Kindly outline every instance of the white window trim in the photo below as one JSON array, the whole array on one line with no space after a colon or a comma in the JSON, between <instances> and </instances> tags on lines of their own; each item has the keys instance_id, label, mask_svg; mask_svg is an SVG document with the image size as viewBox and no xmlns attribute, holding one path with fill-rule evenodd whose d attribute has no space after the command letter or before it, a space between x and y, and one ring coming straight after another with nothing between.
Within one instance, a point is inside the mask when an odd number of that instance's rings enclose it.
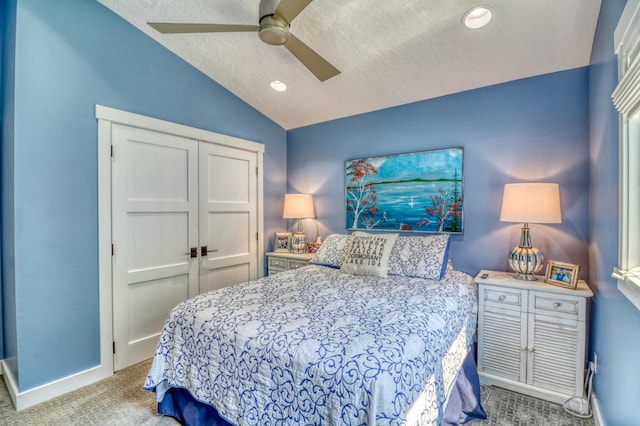
<instances>
[{"instance_id":1,"label":"white window trim","mask_svg":"<svg viewBox=\"0 0 640 426\"><path fill-rule=\"evenodd\" d=\"M612 276L618 280L618 289L640 310L640 0L628 0L614 33L615 50L618 57L618 84L612 95L614 104L620 115L620 208L618 264L614 269Z\"/></svg>"}]
</instances>

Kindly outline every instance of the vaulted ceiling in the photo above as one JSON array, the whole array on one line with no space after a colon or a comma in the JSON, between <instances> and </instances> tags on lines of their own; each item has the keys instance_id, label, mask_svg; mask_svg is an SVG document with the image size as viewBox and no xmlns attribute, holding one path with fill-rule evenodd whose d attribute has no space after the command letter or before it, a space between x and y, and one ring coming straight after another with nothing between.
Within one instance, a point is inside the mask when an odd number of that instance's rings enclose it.
<instances>
[{"instance_id":1,"label":"vaulted ceiling","mask_svg":"<svg viewBox=\"0 0 640 426\"><path fill-rule=\"evenodd\" d=\"M256 32L164 34L149 26L148 22L239 24L258 25L260 0L97 0L287 130L294 128L509 81L588 65L601 2L597 0L488 0L482 3L493 11L493 20L483 28L470 29L461 24L464 14L479 3L473 0L313 0L291 21L290 32L339 70L340 74L321 83L287 48L263 43ZM283 92L272 90L270 81L284 81L289 89Z\"/></svg>"}]
</instances>

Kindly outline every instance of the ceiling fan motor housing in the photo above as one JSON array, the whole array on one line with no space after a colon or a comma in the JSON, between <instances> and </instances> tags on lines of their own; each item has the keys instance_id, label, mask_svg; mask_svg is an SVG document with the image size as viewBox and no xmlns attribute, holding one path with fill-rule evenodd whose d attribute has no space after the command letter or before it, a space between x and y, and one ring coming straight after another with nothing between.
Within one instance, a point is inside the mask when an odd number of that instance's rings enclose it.
<instances>
[{"instance_id":1,"label":"ceiling fan motor housing","mask_svg":"<svg viewBox=\"0 0 640 426\"><path fill-rule=\"evenodd\" d=\"M288 25L284 24L270 16L266 16L260 19L260 25L259 36L261 40L270 45L284 45L289 39Z\"/></svg>"},{"instance_id":2,"label":"ceiling fan motor housing","mask_svg":"<svg viewBox=\"0 0 640 426\"><path fill-rule=\"evenodd\" d=\"M259 36L261 40L268 44L275 45L283 45L289 40L289 23L280 17L280 19L274 18L274 14L279 4L280 0L261 0L259 6L260 25Z\"/></svg>"}]
</instances>

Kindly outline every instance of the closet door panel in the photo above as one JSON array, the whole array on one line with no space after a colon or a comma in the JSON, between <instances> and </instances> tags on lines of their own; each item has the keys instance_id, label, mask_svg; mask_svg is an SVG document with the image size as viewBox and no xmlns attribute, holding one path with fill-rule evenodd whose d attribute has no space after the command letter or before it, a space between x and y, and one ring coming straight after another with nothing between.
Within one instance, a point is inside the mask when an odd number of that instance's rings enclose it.
<instances>
[{"instance_id":1,"label":"closet door panel","mask_svg":"<svg viewBox=\"0 0 640 426\"><path fill-rule=\"evenodd\" d=\"M198 247L197 143L193 140L131 127L114 125L112 129L112 209L113 339L115 344L114 369L118 370L146 359L154 353L162 326L170 311L176 304L199 293L198 262L187 255L190 247Z\"/></svg>"},{"instance_id":2,"label":"closet door panel","mask_svg":"<svg viewBox=\"0 0 640 426\"><path fill-rule=\"evenodd\" d=\"M199 146L199 184L200 198L199 202L200 244L207 247L206 254L201 258L200 279L200 293L257 278L257 245L258 241L257 214L257 154L245 150L201 142Z\"/></svg>"},{"instance_id":3,"label":"closet door panel","mask_svg":"<svg viewBox=\"0 0 640 426\"><path fill-rule=\"evenodd\" d=\"M249 233L250 223L250 215L246 212L215 212L208 215L209 230L208 241L212 241L211 248L212 253L209 258L210 261L219 261L240 256L251 256L251 245L255 244L255 236L251 239Z\"/></svg>"}]
</instances>

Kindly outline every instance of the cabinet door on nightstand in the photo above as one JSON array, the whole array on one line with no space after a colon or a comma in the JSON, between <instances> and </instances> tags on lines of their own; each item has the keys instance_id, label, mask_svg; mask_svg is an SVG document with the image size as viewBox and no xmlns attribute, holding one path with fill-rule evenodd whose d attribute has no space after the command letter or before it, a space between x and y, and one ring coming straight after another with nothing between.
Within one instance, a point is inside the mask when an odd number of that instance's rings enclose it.
<instances>
[{"instance_id":1,"label":"cabinet door on nightstand","mask_svg":"<svg viewBox=\"0 0 640 426\"><path fill-rule=\"evenodd\" d=\"M582 374L580 370L583 363L584 357L582 353L584 347L580 337L584 335L584 323L574 319L530 313L528 330L529 340L527 384L569 395L582 396Z\"/></svg>"},{"instance_id":2,"label":"cabinet door on nightstand","mask_svg":"<svg viewBox=\"0 0 640 426\"><path fill-rule=\"evenodd\" d=\"M526 381L526 351L522 348L526 348L526 312L485 306L479 313L479 323L478 356L479 360L478 367L480 371L521 382Z\"/></svg>"}]
</instances>

